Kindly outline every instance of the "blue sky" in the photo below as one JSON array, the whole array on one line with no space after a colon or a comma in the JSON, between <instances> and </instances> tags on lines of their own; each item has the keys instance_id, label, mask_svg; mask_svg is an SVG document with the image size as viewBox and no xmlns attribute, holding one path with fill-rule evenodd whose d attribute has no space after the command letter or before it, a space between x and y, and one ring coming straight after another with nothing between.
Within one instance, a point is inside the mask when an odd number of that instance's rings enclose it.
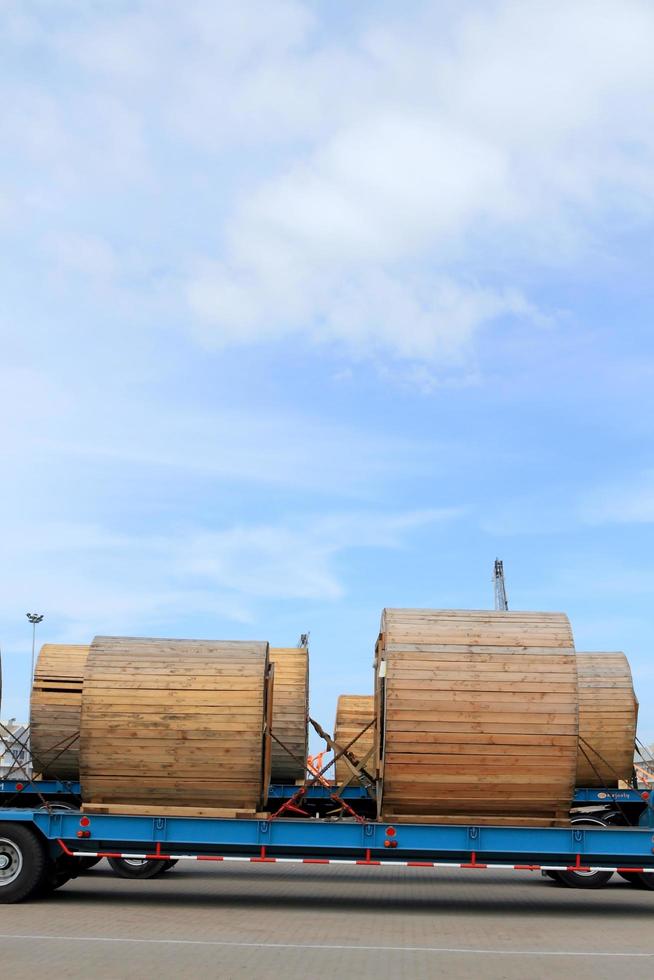
<instances>
[{"instance_id":1,"label":"blue sky","mask_svg":"<svg viewBox=\"0 0 654 980\"><path fill-rule=\"evenodd\" d=\"M28 609L46 613L40 640L86 642L96 633L266 639L283 646L312 631L312 711L329 726L338 693L371 691L372 652L382 606L491 607L493 558L505 559L511 608L565 610L580 650L626 650L641 702L641 738L654 741L652 630L654 486L653 422L654 8L638 0L511 2L304 3L298 2L5 2L0 3L0 132L1 338L0 622L4 675L2 715L26 717L29 676Z\"/></svg>"}]
</instances>

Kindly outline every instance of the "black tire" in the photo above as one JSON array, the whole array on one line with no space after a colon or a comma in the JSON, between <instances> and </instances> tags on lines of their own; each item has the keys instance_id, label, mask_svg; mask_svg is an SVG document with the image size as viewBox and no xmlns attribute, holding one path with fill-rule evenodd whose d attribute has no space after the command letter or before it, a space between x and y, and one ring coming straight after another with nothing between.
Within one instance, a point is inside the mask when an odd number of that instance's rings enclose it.
<instances>
[{"instance_id":1,"label":"black tire","mask_svg":"<svg viewBox=\"0 0 654 980\"><path fill-rule=\"evenodd\" d=\"M604 887L612 877L613 872L607 871L583 872L561 871L552 873L560 883L567 887L586 889L598 889ZM571 823L576 826L597 827L606 827L608 821L599 817L582 816L572 818Z\"/></svg>"},{"instance_id":2,"label":"black tire","mask_svg":"<svg viewBox=\"0 0 654 980\"><path fill-rule=\"evenodd\" d=\"M50 883L51 892L61 887L69 881L71 880L71 876L64 871L60 871L55 873Z\"/></svg>"},{"instance_id":3,"label":"black tire","mask_svg":"<svg viewBox=\"0 0 654 980\"><path fill-rule=\"evenodd\" d=\"M75 859L78 863L80 873L84 873L84 872L89 870L98 864L102 859L98 857L79 857Z\"/></svg>"},{"instance_id":4,"label":"black tire","mask_svg":"<svg viewBox=\"0 0 654 980\"><path fill-rule=\"evenodd\" d=\"M38 890L39 895L46 896L81 874L82 870L79 859L61 853L55 860L46 860L46 866L44 875Z\"/></svg>"},{"instance_id":5,"label":"black tire","mask_svg":"<svg viewBox=\"0 0 654 980\"><path fill-rule=\"evenodd\" d=\"M64 870L58 868L56 863L52 862L46 869L45 873L36 893L40 897L46 897L65 884L71 879L70 874Z\"/></svg>"},{"instance_id":6,"label":"black tire","mask_svg":"<svg viewBox=\"0 0 654 980\"><path fill-rule=\"evenodd\" d=\"M108 860L111 867L114 872L121 877L133 879L149 879L154 877L166 870L167 860L145 860L118 858L109 858Z\"/></svg>"},{"instance_id":7,"label":"black tire","mask_svg":"<svg viewBox=\"0 0 654 980\"><path fill-rule=\"evenodd\" d=\"M168 871L174 867L178 863L178 859L171 859L166 861L161 873Z\"/></svg>"},{"instance_id":8,"label":"black tire","mask_svg":"<svg viewBox=\"0 0 654 980\"><path fill-rule=\"evenodd\" d=\"M631 885L636 888L650 890L654 890L654 875L651 873L629 872L617 872L620 876Z\"/></svg>"},{"instance_id":9,"label":"black tire","mask_svg":"<svg viewBox=\"0 0 654 980\"><path fill-rule=\"evenodd\" d=\"M565 872L555 872L560 882L567 887L573 888L592 889L596 889L604 887L611 878L613 873L609 871L601 871L586 873L563 871Z\"/></svg>"},{"instance_id":10,"label":"black tire","mask_svg":"<svg viewBox=\"0 0 654 980\"><path fill-rule=\"evenodd\" d=\"M39 838L30 828L17 823L2 822L0 826L0 854L3 866L0 870L0 903L5 904L23 901L37 893L45 878L47 865L45 848Z\"/></svg>"}]
</instances>

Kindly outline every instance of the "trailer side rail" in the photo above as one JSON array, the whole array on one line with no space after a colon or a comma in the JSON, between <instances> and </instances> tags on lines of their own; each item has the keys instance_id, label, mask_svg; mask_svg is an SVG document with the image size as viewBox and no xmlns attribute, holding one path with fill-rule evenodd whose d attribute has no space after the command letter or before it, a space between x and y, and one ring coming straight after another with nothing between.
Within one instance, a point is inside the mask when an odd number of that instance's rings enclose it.
<instances>
[{"instance_id":1,"label":"trailer side rail","mask_svg":"<svg viewBox=\"0 0 654 980\"><path fill-rule=\"evenodd\" d=\"M654 871L654 834L651 828L573 826L558 828L421 824L388 824L372 822L295 819L241 819L85 814L80 811L51 812L47 810L14 809L1 811L0 822L20 822L36 828L54 852L63 851L79 856L110 856L196 860L307 861L322 863L337 861L368 864L388 863L433 866L448 864L475 869L487 867L630 870Z\"/></svg>"}]
</instances>

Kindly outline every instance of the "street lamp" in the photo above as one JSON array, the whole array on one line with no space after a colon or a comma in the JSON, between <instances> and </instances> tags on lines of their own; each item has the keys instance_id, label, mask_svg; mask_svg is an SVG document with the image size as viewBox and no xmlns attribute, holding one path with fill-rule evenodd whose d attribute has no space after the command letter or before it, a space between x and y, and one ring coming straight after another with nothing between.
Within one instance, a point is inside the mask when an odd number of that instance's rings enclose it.
<instances>
[{"instance_id":1,"label":"street lamp","mask_svg":"<svg viewBox=\"0 0 654 980\"><path fill-rule=\"evenodd\" d=\"M34 674L35 644L35 635L36 625L42 622L44 615L35 613L28 613L26 614L28 621L32 624L33 630L32 641L31 668L30 689L33 682Z\"/></svg>"}]
</instances>

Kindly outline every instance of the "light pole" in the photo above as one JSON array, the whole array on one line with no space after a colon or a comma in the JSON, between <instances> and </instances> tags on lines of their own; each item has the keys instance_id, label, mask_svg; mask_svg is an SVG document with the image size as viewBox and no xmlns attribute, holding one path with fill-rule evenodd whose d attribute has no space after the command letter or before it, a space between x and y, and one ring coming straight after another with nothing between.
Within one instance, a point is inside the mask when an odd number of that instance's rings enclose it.
<instances>
[{"instance_id":1,"label":"light pole","mask_svg":"<svg viewBox=\"0 0 654 980\"><path fill-rule=\"evenodd\" d=\"M32 640L31 667L30 684L30 691L33 682L34 674L35 644L35 635L36 625L42 622L44 615L35 613L27 613L26 615L28 620L32 625L33 629Z\"/></svg>"}]
</instances>

